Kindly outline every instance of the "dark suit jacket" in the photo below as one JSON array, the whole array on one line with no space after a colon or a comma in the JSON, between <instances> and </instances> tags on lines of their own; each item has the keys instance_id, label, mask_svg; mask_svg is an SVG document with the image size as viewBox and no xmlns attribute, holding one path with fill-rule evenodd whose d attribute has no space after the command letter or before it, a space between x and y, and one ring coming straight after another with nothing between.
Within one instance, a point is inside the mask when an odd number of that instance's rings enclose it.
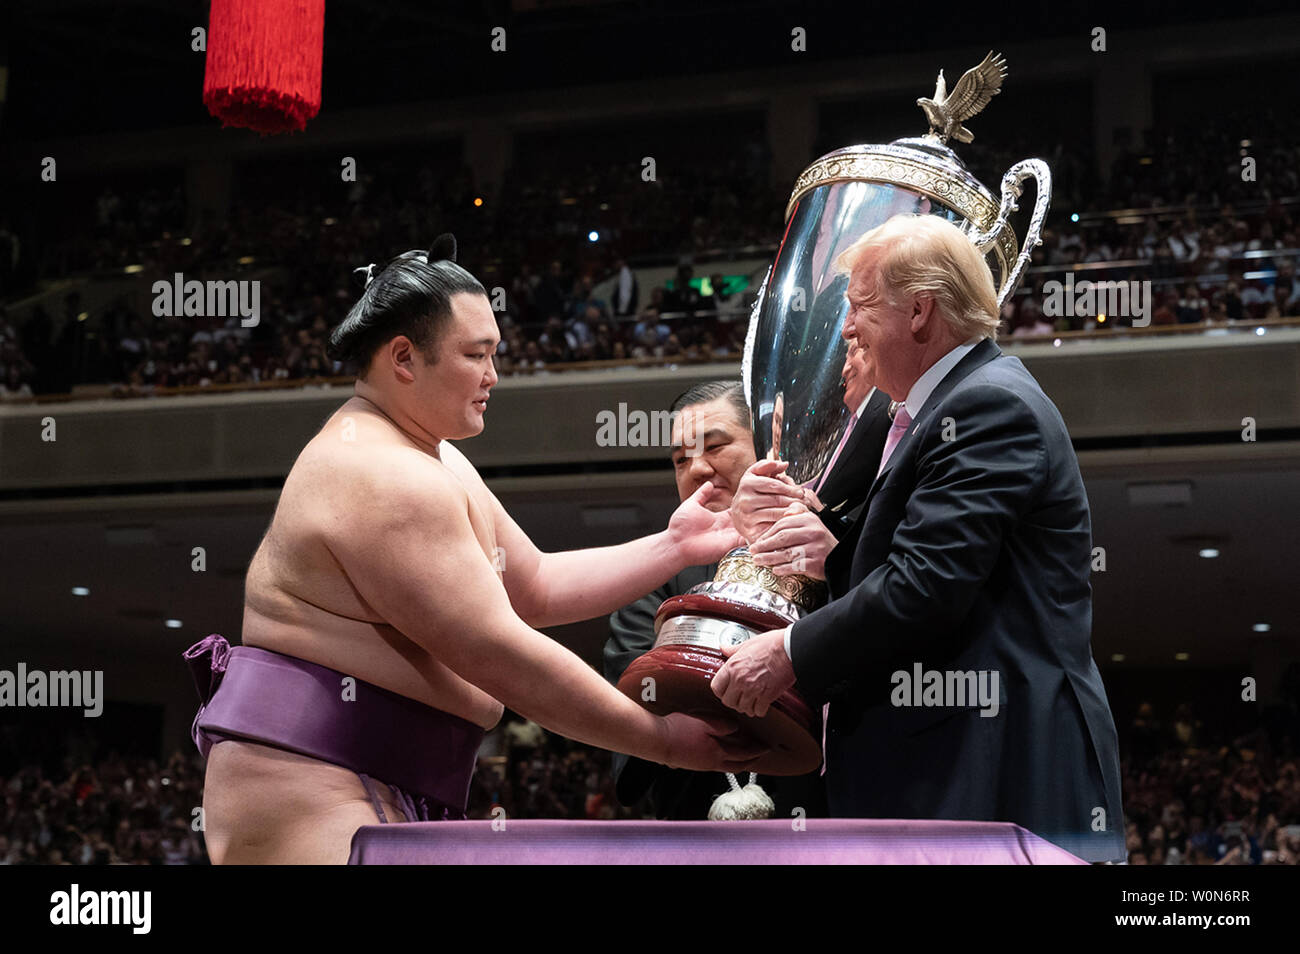
<instances>
[{"instance_id":1,"label":"dark suit jacket","mask_svg":"<svg viewBox=\"0 0 1300 954\"><path fill-rule=\"evenodd\" d=\"M679 820L704 820L714 799L729 789L724 773L673 769L637 758L614 754L616 794L622 804L631 805L647 795L657 818ZM610 615L611 635L604 648L604 676L614 685L632 661L652 648L654 640L653 620L662 602L667 598L685 593L693 586L713 579L717 565L689 567L652 593ZM826 817L824 786L818 773L795 777L760 776L759 783L773 800L775 808L774 818L790 818L793 808L802 808L808 817ZM748 778L741 776L737 778L743 786Z\"/></svg>"},{"instance_id":2,"label":"dark suit jacket","mask_svg":"<svg viewBox=\"0 0 1300 954\"><path fill-rule=\"evenodd\" d=\"M826 526L840 539L851 529L853 513L865 500L877 470L891 423L888 413L891 397L877 389L868 401L862 417L856 425L846 445L818 495L825 508L818 514Z\"/></svg>"},{"instance_id":3,"label":"dark suit jacket","mask_svg":"<svg viewBox=\"0 0 1300 954\"><path fill-rule=\"evenodd\" d=\"M1125 857L1116 731L1091 649L1090 522L1088 503L1074 452L1060 414L1022 364L985 339L942 379L895 450L848 535L826 560L833 602L794 624L790 644L799 690L812 701L830 701L826 777L830 809L833 816L1013 821L1091 861ZM962 707L908 707L891 705L892 672L911 672L915 663L937 671L997 671L1001 709L995 717L981 716L979 702Z\"/></svg>"}]
</instances>

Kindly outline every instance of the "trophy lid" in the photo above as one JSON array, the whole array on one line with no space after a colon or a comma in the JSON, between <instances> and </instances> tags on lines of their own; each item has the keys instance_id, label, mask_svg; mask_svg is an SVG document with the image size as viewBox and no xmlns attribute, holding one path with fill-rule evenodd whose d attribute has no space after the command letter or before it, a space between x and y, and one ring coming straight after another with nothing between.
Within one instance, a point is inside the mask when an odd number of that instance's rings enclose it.
<instances>
[{"instance_id":1,"label":"trophy lid","mask_svg":"<svg viewBox=\"0 0 1300 954\"><path fill-rule=\"evenodd\" d=\"M926 197L983 233L992 228L999 215L999 203L990 191L974 177L947 143L949 138L969 143L974 135L960 123L978 113L999 92L1006 73L1005 59L991 51L980 64L967 71L949 95L941 69L933 98L923 97L917 100L930 122L930 130L925 136L900 138L889 144L863 144L839 148L817 159L797 178L785 211L787 224L802 198L814 190L837 183L868 182L894 186ZM1008 274L1018 255L1018 244L1013 229L1002 229L993 248L995 284Z\"/></svg>"},{"instance_id":2,"label":"trophy lid","mask_svg":"<svg viewBox=\"0 0 1300 954\"><path fill-rule=\"evenodd\" d=\"M888 185L921 195L952 212L981 231L989 230L997 219L999 204L988 189L974 177L950 147L926 137L910 137L896 140L891 144L857 145L837 149L816 160L797 179L785 212L787 223L803 198L814 190L839 183L864 182ZM995 282L1008 273L1018 254L1018 242L1013 229L1002 229L993 250L998 266L994 271Z\"/></svg>"},{"instance_id":3,"label":"trophy lid","mask_svg":"<svg viewBox=\"0 0 1300 954\"><path fill-rule=\"evenodd\" d=\"M1006 74L1005 61L991 51L979 65L967 71L949 94L941 71L932 97L917 99L930 123L929 133L884 144L860 144L837 149L817 159L798 176L785 211L786 228L775 258L760 287L750 321L742 364L742 377L751 412L756 454L788 461L787 478L820 489L848 420L864 397L847 389L847 347L840 334L848 307L843 295L849 279L835 265L842 252L868 231L898 214L940 215L961 229L979 248L1003 296L1013 291L1028 259L1006 217L1025 175L1019 167L1043 168L1035 217L1045 214L1051 179L1040 160L1027 160L1012 167L1003 178L1001 203L967 168L948 142L972 142L973 134L961 124L980 111L999 90ZM1033 235L1027 247L1041 243Z\"/></svg>"}]
</instances>

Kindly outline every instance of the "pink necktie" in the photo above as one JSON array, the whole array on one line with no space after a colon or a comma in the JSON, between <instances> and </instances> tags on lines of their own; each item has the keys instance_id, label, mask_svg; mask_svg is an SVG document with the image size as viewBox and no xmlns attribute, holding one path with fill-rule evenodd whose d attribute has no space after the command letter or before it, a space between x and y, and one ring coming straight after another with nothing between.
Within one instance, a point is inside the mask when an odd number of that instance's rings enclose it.
<instances>
[{"instance_id":1,"label":"pink necktie","mask_svg":"<svg viewBox=\"0 0 1300 954\"><path fill-rule=\"evenodd\" d=\"M829 463L823 472L814 490L815 493L819 493L827 479L846 444L858 420L858 415L856 411L851 417L844 434L839 442Z\"/></svg>"},{"instance_id":2,"label":"pink necktie","mask_svg":"<svg viewBox=\"0 0 1300 954\"><path fill-rule=\"evenodd\" d=\"M905 405L900 405L897 410L883 449L881 461L877 477L883 472L893 451L912 422Z\"/></svg>"},{"instance_id":3,"label":"pink necktie","mask_svg":"<svg viewBox=\"0 0 1300 954\"><path fill-rule=\"evenodd\" d=\"M883 450L877 477L882 473L891 454L912 422L904 404L898 404ZM829 702L823 705L823 762L820 772L823 776L826 772L826 736L829 717Z\"/></svg>"}]
</instances>

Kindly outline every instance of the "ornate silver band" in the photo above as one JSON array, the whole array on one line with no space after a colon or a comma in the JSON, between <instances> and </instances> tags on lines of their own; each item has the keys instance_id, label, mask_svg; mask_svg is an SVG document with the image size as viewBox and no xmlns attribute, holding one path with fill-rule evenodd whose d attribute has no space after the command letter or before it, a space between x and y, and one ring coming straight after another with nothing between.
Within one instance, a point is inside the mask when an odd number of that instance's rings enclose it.
<instances>
[{"instance_id":1,"label":"ornate silver band","mask_svg":"<svg viewBox=\"0 0 1300 954\"><path fill-rule=\"evenodd\" d=\"M756 584L731 581L719 581L715 580L696 585L688 591L693 595L699 594L742 604L777 615L789 623L793 623L806 615L806 611L797 604L781 595Z\"/></svg>"}]
</instances>

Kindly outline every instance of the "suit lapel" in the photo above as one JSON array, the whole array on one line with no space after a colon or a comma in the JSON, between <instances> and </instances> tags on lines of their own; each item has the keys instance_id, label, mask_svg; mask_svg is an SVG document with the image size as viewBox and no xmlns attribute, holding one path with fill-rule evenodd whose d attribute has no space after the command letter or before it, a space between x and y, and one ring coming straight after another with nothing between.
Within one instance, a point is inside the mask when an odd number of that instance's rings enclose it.
<instances>
[{"instance_id":1,"label":"suit lapel","mask_svg":"<svg viewBox=\"0 0 1300 954\"><path fill-rule=\"evenodd\" d=\"M869 483L879 465L879 454L889 427L889 419L886 413L890 398L878 389L871 397L829 476L821 498L834 512L845 512L853 507L849 502L855 500L855 492L862 493L861 488Z\"/></svg>"},{"instance_id":2,"label":"suit lapel","mask_svg":"<svg viewBox=\"0 0 1300 954\"><path fill-rule=\"evenodd\" d=\"M982 365L1000 356L1002 352L992 340L986 338L969 351L938 384L927 399L909 428L896 445L885 467L871 485L864 504L859 512L851 535L855 540L861 524L869 511L872 499L906 449L911 439L930 410L938 405L962 379Z\"/></svg>"}]
</instances>

